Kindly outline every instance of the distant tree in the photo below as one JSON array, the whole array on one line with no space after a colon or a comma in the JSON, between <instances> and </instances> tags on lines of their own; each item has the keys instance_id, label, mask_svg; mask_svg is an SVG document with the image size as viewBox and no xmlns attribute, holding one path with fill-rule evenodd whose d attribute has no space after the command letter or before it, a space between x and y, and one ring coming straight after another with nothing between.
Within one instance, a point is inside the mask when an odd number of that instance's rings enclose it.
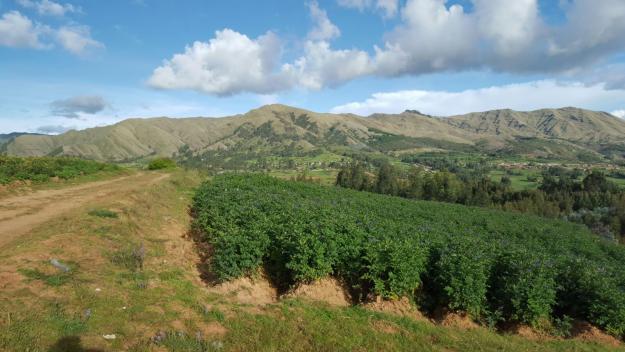
<instances>
[{"instance_id":1,"label":"distant tree","mask_svg":"<svg viewBox=\"0 0 625 352\"><path fill-rule=\"evenodd\" d=\"M377 193L385 194L390 195L399 195L399 189L398 174L396 169L390 163L386 162L379 167L377 176L376 181L375 189Z\"/></svg>"}]
</instances>

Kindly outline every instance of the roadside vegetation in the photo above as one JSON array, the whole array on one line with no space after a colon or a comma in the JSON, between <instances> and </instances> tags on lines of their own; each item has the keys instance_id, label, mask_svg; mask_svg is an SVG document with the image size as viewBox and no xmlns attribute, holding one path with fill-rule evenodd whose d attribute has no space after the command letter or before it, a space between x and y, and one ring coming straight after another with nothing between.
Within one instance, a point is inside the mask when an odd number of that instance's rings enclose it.
<instances>
[{"instance_id":1,"label":"roadside vegetation","mask_svg":"<svg viewBox=\"0 0 625 352\"><path fill-rule=\"evenodd\" d=\"M560 322L575 319L589 321L621 339L625 333L625 276L622 270L625 248L594 236L582 226L563 221L542 219L538 217L443 203L416 201L306 183L283 181L261 175L227 175L216 177L199 188L193 200L194 228L211 250L211 267L222 282L264 270L281 290L287 290L295 285L333 276L345 283L355 301L365 301L380 297L391 299L407 297L416 302L424 311L434 312L440 309L467 313L474 319L490 326L512 323L555 329Z\"/></svg>"},{"instance_id":2,"label":"roadside vegetation","mask_svg":"<svg viewBox=\"0 0 625 352\"><path fill-rule=\"evenodd\" d=\"M171 169L176 167L177 165L175 161L173 159L169 158L158 158L150 161L147 166L148 170L156 170Z\"/></svg>"},{"instance_id":3,"label":"roadside vegetation","mask_svg":"<svg viewBox=\"0 0 625 352\"><path fill-rule=\"evenodd\" d=\"M26 181L38 183L46 182L54 178L65 180L73 179L81 176L90 175L102 172L113 172L121 170L119 166L76 158L66 157L20 157L4 156L0 155L0 185L12 183L18 181Z\"/></svg>"}]
</instances>

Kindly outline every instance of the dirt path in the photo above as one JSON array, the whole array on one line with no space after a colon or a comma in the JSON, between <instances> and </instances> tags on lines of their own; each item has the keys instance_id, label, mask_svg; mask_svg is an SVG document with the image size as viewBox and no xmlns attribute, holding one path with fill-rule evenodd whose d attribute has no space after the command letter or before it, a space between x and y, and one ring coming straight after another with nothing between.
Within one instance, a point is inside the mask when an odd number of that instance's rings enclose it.
<instances>
[{"instance_id":1,"label":"dirt path","mask_svg":"<svg viewBox=\"0 0 625 352\"><path fill-rule=\"evenodd\" d=\"M68 211L81 207L105 197L125 192L140 187L156 183L170 176L169 174L151 173L140 173L129 176L120 177L110 180L89 183L78 186L52 190L42 190L26 195L0 199L0 249L17 238L26 234L34 228Z\"/></svg>"}]
</instances>

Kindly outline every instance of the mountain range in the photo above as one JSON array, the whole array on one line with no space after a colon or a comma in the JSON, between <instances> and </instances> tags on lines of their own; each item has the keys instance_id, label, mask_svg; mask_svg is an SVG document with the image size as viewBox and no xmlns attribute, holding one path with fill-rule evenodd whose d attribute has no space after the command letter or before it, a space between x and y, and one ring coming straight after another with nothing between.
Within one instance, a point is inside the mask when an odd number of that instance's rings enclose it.
<instances>
[{"instance_id":1,"label":"mountain range","mask_svg":"<svg viewBox=\"0 0 625 352\"><path fill-rule=\"evenodd\" d=\"M526 112L498 110L448 117L433 117L411 109L399 114L374 114L366 117L349 114L318 113L274 103L239 115L219 118L172 118L128 119L113 125L69 132L59 135L14 135L4 147L6 154L21 156L67 155L114 162L135 161L157 156L194 156L222 154L231 157L236 154L271 155L300 154L317 150L333 150L394 153L408 153L422 151L450 151L491 152L569 159L625 159L625 121L609 114L574 108L548 109Z\"/></svg>"}]
</instances>

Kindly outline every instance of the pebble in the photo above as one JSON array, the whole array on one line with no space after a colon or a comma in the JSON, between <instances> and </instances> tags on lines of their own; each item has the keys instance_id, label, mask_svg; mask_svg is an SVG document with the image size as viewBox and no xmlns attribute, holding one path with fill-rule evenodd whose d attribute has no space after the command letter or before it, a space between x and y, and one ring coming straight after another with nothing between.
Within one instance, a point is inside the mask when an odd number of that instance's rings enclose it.
<instances>
[{"instance_id":1,"label":"pebble","mask_svg":"<svg viewBox=\"0 0 625 352\"><path fill-rule=\"evenodd\" d=\"M103 338L107 340L112 340L116 339L116 335L114 334L105 334L107 335L103 335Z\"/></svg>"}]
</instances>

